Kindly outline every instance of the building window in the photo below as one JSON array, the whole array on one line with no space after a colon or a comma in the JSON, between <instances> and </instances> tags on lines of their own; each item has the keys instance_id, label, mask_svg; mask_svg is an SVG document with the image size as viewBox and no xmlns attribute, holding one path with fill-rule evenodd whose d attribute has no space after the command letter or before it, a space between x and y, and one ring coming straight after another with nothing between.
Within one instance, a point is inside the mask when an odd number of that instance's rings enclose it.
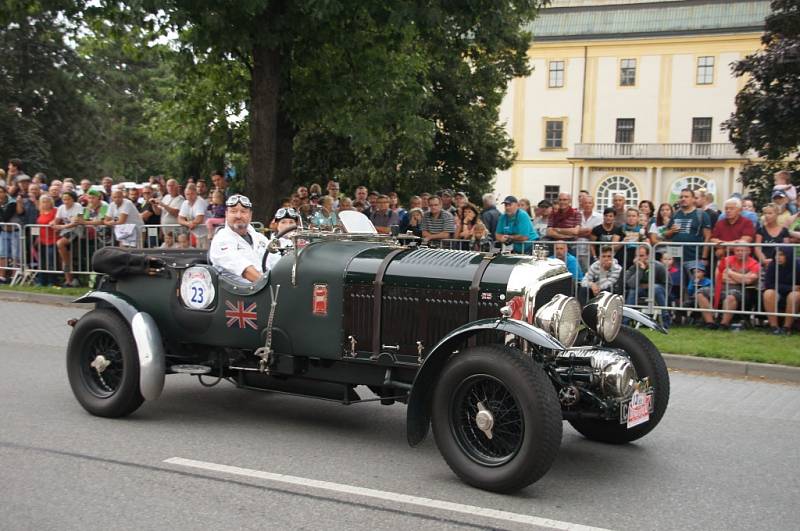
<instances>
[{"instance_id":1,"label":"building window","mask_svg":"<svg viewBox=\"0 0 800 531\"><path fill-rule=\"evenodd\" d=\"M558 197L560 193L560 186L556 185L544 185L544 199L549 201L554 204L556 204L558 200Z\"/></svg>"},{"instance_id":2,"label":"building window","mask_svg":"<svg viewBox=\"0 0 800 531\"><path fill-rule=\"evenodd\" d=\"M549 61L549 69L548 88L559 88L564 86L564 75L565 61Z\"/></svg>"},{"instance_id":3,"label":"building window","mask_svg":"<svg viewBox=\"0 0 800 531\"><path fill-rule=\"evenodd\" d=\"M708 117L694 117L692 125L692 132L691 143L706 143L711 142L711 138L712 118Z\"/></svg>"},{"instance_id":4,"label":"building window","mask_svg":"<svg viewBox=\"0 0 800 531\"><path fill-rule=\"evenodd\" d=\"M606 207L613 207L613 196L620 193L626 197L626 205L629 207L637 207L639 200L639 193L638 189L633 181L627 177L620 175L612 175L605 179L599 186L597 191L596 210L601 213Z\"/></svg>"},{"instance_id":5,"label":"building window","mask_svg":"<svg viewBox=\"0 0 800 531\"><path fill-rule=\"evenodd\" d=\"M622 59L620 63L620 86L634 86L636 83L636 59Z\"/></svg>"},{"instance_id":6,"label":"building window","mask_svg":"<svg viewBox=\"0 0 800 531\"><path fill-rule=\"evenodd\" d=\"M615 143L633 143L634 139L635 119L629 118L618 118L616 124L616 136Z\"/></svg>"},{"instance_id":7,"label":"building window","mask_svg":"<svg viewBox=\"0 0 800 531\"><path fill-rule=\"evenodd\" d=\"M564 122L561 120L549 120L545 122L545 148L563 148Z\"/></svg>"},{"instance_id":8,"label":"building window","mask_svg":"<svg viewBox=\"0 0 800 531\"><path fill-rule=\"evenodd\" d=\"M696 83L699 85L713 84L714 80L714 64L715 58L712 56L703 56L697 58L697 66Z\"/></svg>"}]
</instances>

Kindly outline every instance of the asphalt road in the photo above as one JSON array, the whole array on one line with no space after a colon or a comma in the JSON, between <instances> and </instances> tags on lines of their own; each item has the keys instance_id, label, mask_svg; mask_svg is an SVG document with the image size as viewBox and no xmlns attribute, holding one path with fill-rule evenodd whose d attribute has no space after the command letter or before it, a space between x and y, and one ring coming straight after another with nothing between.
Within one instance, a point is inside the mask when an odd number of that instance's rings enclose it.
<instances>
[{"instance_id":1,"label":"asphalt road","mask_svg":"<svg viewBox=\"0 0 800 531\"><path fill-rule=\"evenodd\" d=\"M415 450L405 443L405 407L370 404L343 406L307 399L238 390L226 383L207 390L189 376L170 376L163 396L126 419L110 420L88 416L72 397L65 374L64 348L69 332L66 319L81 315L81 310L20 303L0 302L0 370L4 377L0 386L0 529L233 529L284 529L533 528L593 526L614 529L796 529L800 520L800 386L672 373L672 401L663 422L654 432L636 443L617 447L586 441L566 425L560 455L545 478L513 497L486 493L461 484L444 463L431 439Z\"/></svg>"}]
</instances>

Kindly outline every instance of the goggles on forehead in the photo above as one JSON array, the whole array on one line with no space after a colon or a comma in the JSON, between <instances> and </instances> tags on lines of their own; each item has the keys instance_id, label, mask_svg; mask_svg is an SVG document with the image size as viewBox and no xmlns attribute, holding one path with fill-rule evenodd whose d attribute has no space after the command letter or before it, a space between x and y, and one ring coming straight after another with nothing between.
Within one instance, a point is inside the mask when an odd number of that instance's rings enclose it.
<instances>
[{"instance_id":1,"label":"goggles on forehead","mask_svg":"<svg viewBox=\"0 0 800 531\"><path fill-rule=\"evenodd\" d=\"M245 196L240 194L236 194L231 196L227 199L225 203L227 207L232 207L236 205L236 204L240 204L246 208L252 208L252 204L250 200Z\"/></svg>"},{"instance_id":2,"label":"goggles on forehead","mask_svg":"<svg viewBox=\"0 0 800 531\"><path fill-rule=\"evenodd\" d=\"M274 218L276 221L287 217L295 219L299 219L299 215L297 211L293 208L289 207L290 208L282 208L278 209L276 213Z\"/></svg>"}]
</instances>

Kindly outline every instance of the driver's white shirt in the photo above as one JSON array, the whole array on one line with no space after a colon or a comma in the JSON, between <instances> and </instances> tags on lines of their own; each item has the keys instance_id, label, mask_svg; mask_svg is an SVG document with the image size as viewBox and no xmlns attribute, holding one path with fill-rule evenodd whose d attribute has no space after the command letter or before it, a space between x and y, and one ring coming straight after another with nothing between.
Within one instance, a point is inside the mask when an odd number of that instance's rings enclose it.
<instances>
[{"instance_id":1,"label":"driver's white shirt","mask_svg":"<svg viewBox=\"0 0 800 531\"><path fill-rule=\"evenodd\" d=\"M248 266L253 266L257 271L264 272L269 271L269 263L266 270L262 270L263 257L267 250L268 239L262 234L254 230L252 226L248 226L248 230L253 242L252 246L241 236L226 225L213 236L209 251L209 258L212 265L217 266L234 275L241 278L243 273Z\"/></svg>"}]
</instances>

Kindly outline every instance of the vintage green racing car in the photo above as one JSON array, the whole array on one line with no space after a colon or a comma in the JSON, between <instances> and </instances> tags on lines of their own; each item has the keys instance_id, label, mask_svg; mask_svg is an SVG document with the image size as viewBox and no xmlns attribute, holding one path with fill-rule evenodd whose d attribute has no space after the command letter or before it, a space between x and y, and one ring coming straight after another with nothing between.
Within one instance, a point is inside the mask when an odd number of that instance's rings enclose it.
<instances>
[{"instance_id":1,"label":"vintage green racing car","mask_svg":"<svg viewBox=\"0 0 800 531\"><path fill-rule=\"evenodd\" d=\"M206 385L225 380L242 389L286 393L353 404L372 400L407 404L407 438L412 447L422 442L431 426L438 448L451 469L467 484L490 491L511 492L528 486L548 472L561 444L563 419L589 439L622 444L643 437L659 423L668 405L670 383L665 363L657 348L638 330L622 325L623 317L660 330L654 320L624 305L620 296L603 292L582 307L571 294L572 279L563 262L535 253L531 256L436 249L413 237L379 235L364 215L343 212L341 229L331 233L297 230L289 236L294 245L282 250L270 244L270 253L283 253L266 277L254 284L226 277L209 264L204 250L107 250L96 253L93 264L103 275L97 289L78 299L96 306L75 323L67 348L68 377L76 399L90 414L106 417L125 417L161 394L167 374L193 373Z\"/></svg>"}]
</instances>

